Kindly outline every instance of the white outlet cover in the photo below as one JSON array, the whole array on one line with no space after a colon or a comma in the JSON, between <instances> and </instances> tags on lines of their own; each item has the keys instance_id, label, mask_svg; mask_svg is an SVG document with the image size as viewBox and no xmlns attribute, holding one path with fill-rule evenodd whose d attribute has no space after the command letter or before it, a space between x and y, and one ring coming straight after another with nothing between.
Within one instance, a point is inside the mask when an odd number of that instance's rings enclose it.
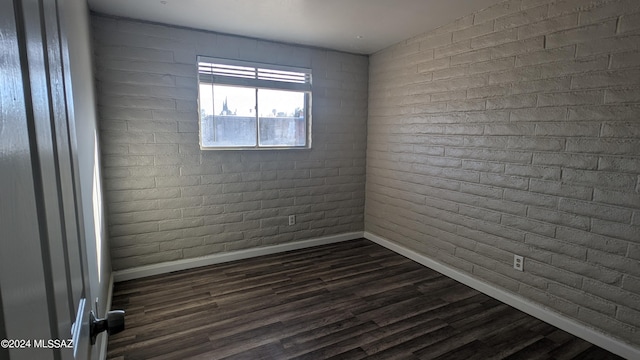
<instances>
[{"instance_id":1,"label":"white outlet cover","mask_svg":"<svg viewBox=\"0 0 640 360\"><path fill-rule=\"evenodd\" d=\"M514 263L513 265L514 269L518 270L519 271L523 271L524 259L523 257L518 255L514 255Z\"/></svg>"}]
</instances>

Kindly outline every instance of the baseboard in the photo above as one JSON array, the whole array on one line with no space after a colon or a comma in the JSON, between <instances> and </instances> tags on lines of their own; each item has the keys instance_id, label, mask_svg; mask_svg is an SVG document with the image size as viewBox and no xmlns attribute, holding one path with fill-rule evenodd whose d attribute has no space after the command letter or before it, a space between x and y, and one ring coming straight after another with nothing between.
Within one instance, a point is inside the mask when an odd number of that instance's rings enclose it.
<instances>
[{"instance_id":1,"label":"baseboard","mask_svg":"<svg viewBox=\"0 0 640 360\"><path fill-rule=\"evenodd\" d=\"M517 309L537 318L565 331L592 343L613 353L628 359L640 359L640 349L618 340L554 311L532 302L518 295L505 291L446 265L418 253L375 234L364 232L365 238L438 272L444 275L479 291Z\"/></svg>"},{"instance_id":2,"label":"baseboard","mask_svg":"<svg viewBox=\"0 0 640 360\"><path fill-rule=\"evenodd\" d=\"M100 348L98 355L98 359L102 360L106 360L107 354L108 337L105 331L104 335L100 336L99 335L98 344L93 346L99 346ZM105 312L110 310L112 302L114 285L114 275L115 274L111 273L109 280L107 296L106 303Z\"/></svg>"},{"instance_id":3,"label":"baseboard","mask_svg":"<svg viewBox=\"0 0 640 360\"><path fill-rule=\"evenodd\" d=\"M249 258L294 250L334 243L356 239L363 237L363 232L353 232L306 240L269 246L253 248L236 251L217 254L201 257L174 261L151 265L116 271L113 273L115 282L123 281L177 271L204 266Z\"/></svg>"}]
</instances>

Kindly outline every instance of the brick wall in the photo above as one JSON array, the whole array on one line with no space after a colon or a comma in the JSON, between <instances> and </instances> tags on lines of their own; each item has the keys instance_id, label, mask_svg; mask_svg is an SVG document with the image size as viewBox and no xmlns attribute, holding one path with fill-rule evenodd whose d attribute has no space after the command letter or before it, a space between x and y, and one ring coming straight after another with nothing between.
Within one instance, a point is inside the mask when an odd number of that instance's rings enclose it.
<instances>
[{"instance_id":1,"label":"brick wall","mask_svg":"<svg viewBox=\"0 0 640 360\"><path fill-rule=\"evenodd\" d=\"M105 197L114 270L235 250L363 230L368 64L367 57L192 30L103 17L94 15L92 19L105 185ZM196 55L228 58L312 68L313 84L313 150L230 151L200 151L198 144L198 125ZM297 225L288 226L288 215L297 215Z\"/></svg>"},{"instance_id":2,"label":"brick wall","mask_svg":"<svg viewBox=\"0 0 640 360\"><path fill-rule=\"evenodd\" d=\"M633 344L640 346L640 1L587 1L510 0L466 17L428 33L409 39L370 57L370 70L365 230L411 248L427 256L501 288L508 290ZM513 254L525 256L524 273L513 270Z\"/></svg>"}]
</instances>

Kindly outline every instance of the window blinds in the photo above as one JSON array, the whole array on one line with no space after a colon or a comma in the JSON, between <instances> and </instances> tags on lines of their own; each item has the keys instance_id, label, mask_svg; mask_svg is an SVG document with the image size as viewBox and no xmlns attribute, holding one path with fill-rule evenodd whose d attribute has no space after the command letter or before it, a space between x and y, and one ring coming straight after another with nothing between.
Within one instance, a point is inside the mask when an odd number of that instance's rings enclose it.
<instances>
[{"instance_id":1,"label":"window blinds","mask_svg":"<svg viewBox=\"0 0 640 360\"><path fill-rule=\"evenodd\" d=\"M311 92L311 69L248 62L228 59L210 58L202 56L198 58L198 74L200 82L238 86Z\"/></svg>"}]
</instances>

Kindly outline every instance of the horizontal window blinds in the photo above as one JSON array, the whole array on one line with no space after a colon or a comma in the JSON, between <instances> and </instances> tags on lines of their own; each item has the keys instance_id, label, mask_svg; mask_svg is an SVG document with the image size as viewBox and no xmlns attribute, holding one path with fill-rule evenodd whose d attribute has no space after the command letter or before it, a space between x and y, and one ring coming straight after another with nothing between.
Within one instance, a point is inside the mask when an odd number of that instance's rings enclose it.
<instances>
[{"instance_id":1,"label":"horizontal window blinds","mask_svg":"<svg viewBox=\"0 0 640 360\"><path fill-rule=\"evenodd\" d=\"M309 69L248 62L226 59L199 57L198 62L198 74L200 82L249 87L278 89L311 92L311 70Z\"/></svg>"}]
</instances>

